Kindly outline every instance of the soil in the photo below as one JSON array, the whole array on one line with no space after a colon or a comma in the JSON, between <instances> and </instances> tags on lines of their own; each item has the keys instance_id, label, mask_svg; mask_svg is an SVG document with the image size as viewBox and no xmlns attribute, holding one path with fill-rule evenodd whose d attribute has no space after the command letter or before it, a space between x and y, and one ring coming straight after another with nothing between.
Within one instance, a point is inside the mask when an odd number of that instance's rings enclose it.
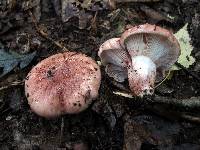
<instances>
[{"instance_id":1,"label":"soil","mask_svg":"<svg viewBox=\"0 0 200 150\"><path fill-rule=\"evenodd\" d=\"M107 150L114 149L118 150L122 149L127 150L143 150L156 149L163 150L167 149L195 150L200 149L200 127L199 129L200 118L199 107L193 108L178 107L161 103L153 103L146 100L135 98L133 99L113 94L113 91L128 89L127 84L119 85L113 81L106 75L103 67L101 67L102 75L102 81L97 100L85 111L79 114L73 115L65 115L58 118L49 120L38 116L31 111L24 93L24 88L23 84L13 84L17 81L22 81L33 66L43 59L49 56L63 51L63 46L71 51L81 52L91 57L97 61L101 61L97 55L99 46L106 40L110 38L119 36L129 25L136 25L146 23L156 24L176 32L188 22L188 28L194 48L192 54L197 61L186 71L182 69L174 72L172 78L166 81L155 91L155 95L166 97L169 99L188 99L200 96L200 84L199 80L191 75L191 73L200 78L200 2L197 0L179 0L175 1L171 0L167 0L158 2L149 2L139 3L133 2L121 3L117 3L116 8L112 9L108 4L104 5L95 1L91 1L96 9L76 7L85 11L84 21L80 21L84 17L80 17L81 13L73 16L67 21L63 22L61 15L56 9L60 4L57 0L51 1L45 0L28 8L22 8L23 1L16 0L16 3L8 4L0 1L0 42L6 51L11 50L24 55L36 51L36 55L29 65L22 70L18 65L10 72L0 79L0 85L7 88L1 88L0 93L0 149L5 150L19 149L20 150L49 150L53 149L60 150L68 149L81 150ZM31 11L37 20L37 28L34 23L34 19L30 14ZM36 30L45 31L45 35L43 35ZM55 41L59 42L62 46L55 45ZM40 12L35 10L40 5ZM167 18L167 15L174 17L174 19Z\"/></svg>"}]
</instances>

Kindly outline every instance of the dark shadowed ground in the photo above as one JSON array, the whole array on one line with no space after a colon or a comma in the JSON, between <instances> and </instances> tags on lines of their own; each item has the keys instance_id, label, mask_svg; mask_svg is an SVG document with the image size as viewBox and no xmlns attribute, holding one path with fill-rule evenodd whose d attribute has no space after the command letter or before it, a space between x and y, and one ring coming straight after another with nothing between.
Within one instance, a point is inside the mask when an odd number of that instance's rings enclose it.
<instances>
[{"instance_id":1,"label":"dark shadowed ground","mask_svg":"<svg viewBox=\"0 0 200 150\"><path fill-rule=\"evenodd\" d=\"M0 2L0 47L6 51L11 50L23 55L27 55L36 51L35 58L23 68L18 64L8 73L0 78L0 149L5 150L19 149L20 150L49 150L53 149L60 150L68 149L83 150L91 149L94 150L118 150L122 149L127 150L147 150L151 149L168 150L196 150L200 149L200 118L199 107L194 108L154 103L139 99L130 99L113 94L113 91L121 90L105 73L102 66L102 82L98 98L90 108L80 114L74 115L67 115L53 120L49 120L39 117L31 112L24 93L23 81L30 70L35 65L41 60L53 54L64 51L63 47L70 50L84 53L99 62L97 54L100 44L112 37L117 37L126 29L128 25L136 25L146 23L157 24L176 32L188 22L188 28L194 48L192 55L196 58L196 62L187 71L181 70L174 72L171 80L166 81L156 89L155 94L170 99L174 98L175 100L186 99L190 100L191 97L196 97L197 101L200 94L200 81L190 74L200 77L200 4L199 0L164 0L160 2L138 3L117 3L114 10L108 3L97 0L87 1L82 5L72 0L71 4L63 7L67 11L61 12L61 5L58 0L36 0L28 1L12 0L8 3L4 0ZM3 68L0 66L0 73L3 74ZM167 17L168 15L174 17L174 19ZM60 43L56 45L56 41Z\"/></svg>"}]
</instances>

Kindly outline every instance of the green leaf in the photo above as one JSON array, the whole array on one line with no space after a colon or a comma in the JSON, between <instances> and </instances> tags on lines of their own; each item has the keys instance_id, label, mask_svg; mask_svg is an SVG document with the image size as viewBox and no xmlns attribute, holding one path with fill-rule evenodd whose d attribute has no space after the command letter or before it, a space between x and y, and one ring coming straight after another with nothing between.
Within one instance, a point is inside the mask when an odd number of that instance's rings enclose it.
<instances>
[{"instance_id":1,"label":"green leaf","mask_svg":"<svg viewBox=\"0 0 200 150\"><path fill-rule=\"evenodd\" d=\"M0 68L4 69L3 70L0 74L0 77L2 77L11 71L18 65L19 65L20 69L22 69L26 67L32 60L35 57L36 53L37 52L34 52L30 54L25 55L21 55L17 53L12 51L8 52L4 51L6 50L0 49Z\"/></svg>"},{"instance_id":2,"label":"green leaf","mask_svg":"<svg viewBox=\"0 0 200 150\"><path fill-rule=\"evenodd\" d=\"M193 64L195 61L195 60L191 55L192 49L193 51L193 46L189 43L191 43L191 39L187 30L188 23L186 23L183 28L180 29L175 35L175 36L179 42L181 50L181 53L179 57L177 62L179 63L186 68L190 68L188 67ZM181 68L179 68L175 65L173 66L172 66L171 70L178 70Z\"/></svg>"}]
</instances>

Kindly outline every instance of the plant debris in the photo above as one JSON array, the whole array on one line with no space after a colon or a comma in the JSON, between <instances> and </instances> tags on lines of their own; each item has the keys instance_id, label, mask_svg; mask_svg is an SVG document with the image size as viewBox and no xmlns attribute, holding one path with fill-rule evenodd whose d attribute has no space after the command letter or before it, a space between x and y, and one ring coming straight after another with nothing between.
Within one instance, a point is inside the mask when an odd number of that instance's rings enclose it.
<instances>
[{"instance_id":1,"label":"plant debris","mask_svg":"<svg viewBox=\"0 0 200 150\"><path fill-rule=\"evenodd\" d=\"M191 44L191 39L190 37L187 29L188 23L184 25L175 35L175 36L178 40L180 44L181 50L181 55L179 57L177 62L179 63L186 68L189 68L195 61L194 57L191 56L192 50L193 50L193 46ZM176 66L173 66L171 70L179 70L180 68Z\"/></svg>"},{"instance_id":2,"label":"plant debris","mask_svg":"<svg viewBox=\"0 0 200 150\"><path fill-rule=\"evenodd\" d=\"M24 80L31 68L46 57L67 51L71 51L79 53L83 53L93 58L101 66L97 52L101 44L108 39L120 36L123 31L133 26L148 23L155 24L174 31L178 31L184 24L188 24L180 38L192 44L193 51L190 46L185 54L195 57L195 65L199 65L200 55L199 51L200 39L200 5L199 0L180 0L178 1L168 0L57 0L0 0L0 42L5 47L0 46L0 149L4 150L13 149L27 150L28 149L74 149L109 150L113 149L122 150L133 150L157 149L161 150L170 149L179 149L183 150L194 149L200 149L200 132L199 128L200 118L199 108L200 84L199 80L200 74L200 70L190 65L189 68L182 66L180 70L173 71L173 76L163 84L155 89L155 95L141 99L126 94L130 92L127 81L119 84L112 81L105 73L101 65L102 82L100 88L98 98L90 106L87 110L79 114L71 115L64 115L59 118L49 120L35 115L31 110L28 104L24 91ZM189 63L185 59L186 55L183 57L184 63ZM114 94L118 90L117 94L128 96L126 97ZM190 38L184 38L187 33ZM9 57L8 61L5 57Z\"/></svg>"},{"instance_id":3,"label":"plant debris","mask_svg":"<svg viewBox=\"0 0 200 150\"><path fill-rule=\"evenodd\" d=\"M31 54L21 55L13 51L10 51L8 52L2 49L0 49L0 66L1 70L0 77L3 77L4 76L11 71L16 67L19 65L19 68L22 69L24 68L32 61L36 54L36 52L30 53Z\"/></svg>"},{"instance_id":4,"label":"plant debris","mask_svg":"<svg viewBox=\"0 0 200 150\"><path fill-rule=\"evenodd\" d=\"M74 17L79 18L79 28L82 29L86 28L89 21L91 22L92 16L92 12L94 12L102 10L107 9L106 3L104 1L98 0L84 0L83 2L76 0L62 0L61 3L61 12L58 12L58 15L62 14L61 15L61 17L63 22L67 22L72 18ZM59 3L54 2L54 6L55 8L59 7Z\"/></svg>"}]
</instances>

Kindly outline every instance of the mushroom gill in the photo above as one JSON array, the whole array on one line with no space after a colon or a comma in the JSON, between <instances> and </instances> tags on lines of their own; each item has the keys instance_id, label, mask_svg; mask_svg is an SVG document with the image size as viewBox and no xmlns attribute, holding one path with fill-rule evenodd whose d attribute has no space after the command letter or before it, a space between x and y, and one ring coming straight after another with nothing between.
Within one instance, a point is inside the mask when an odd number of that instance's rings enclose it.
<instances>
[{"instance_id":1,"label":"mushroom gill","mask_svg":"<svg viewBox=\"0 0 200 150\"><path fill-rule=\"evenodd\" d=\"M122 34L120 38L114 38L107 41L102 44L99 51L99 55L107 71L106 71L109 76L114 78L117 82L123 82L127 77L129 82L129 86L133 94L133 95L142 97L145 95L152 95L154 90L154 85L155 81L163 77L165 71L169 70L172 65L176 62L180 53L180 48L179 44L177 40L171 32L165 29L155 25L145 24L143 25L136 26L127 30ZM110 47L106 46L113 41Z\"/></svg>"}]
</instances>

